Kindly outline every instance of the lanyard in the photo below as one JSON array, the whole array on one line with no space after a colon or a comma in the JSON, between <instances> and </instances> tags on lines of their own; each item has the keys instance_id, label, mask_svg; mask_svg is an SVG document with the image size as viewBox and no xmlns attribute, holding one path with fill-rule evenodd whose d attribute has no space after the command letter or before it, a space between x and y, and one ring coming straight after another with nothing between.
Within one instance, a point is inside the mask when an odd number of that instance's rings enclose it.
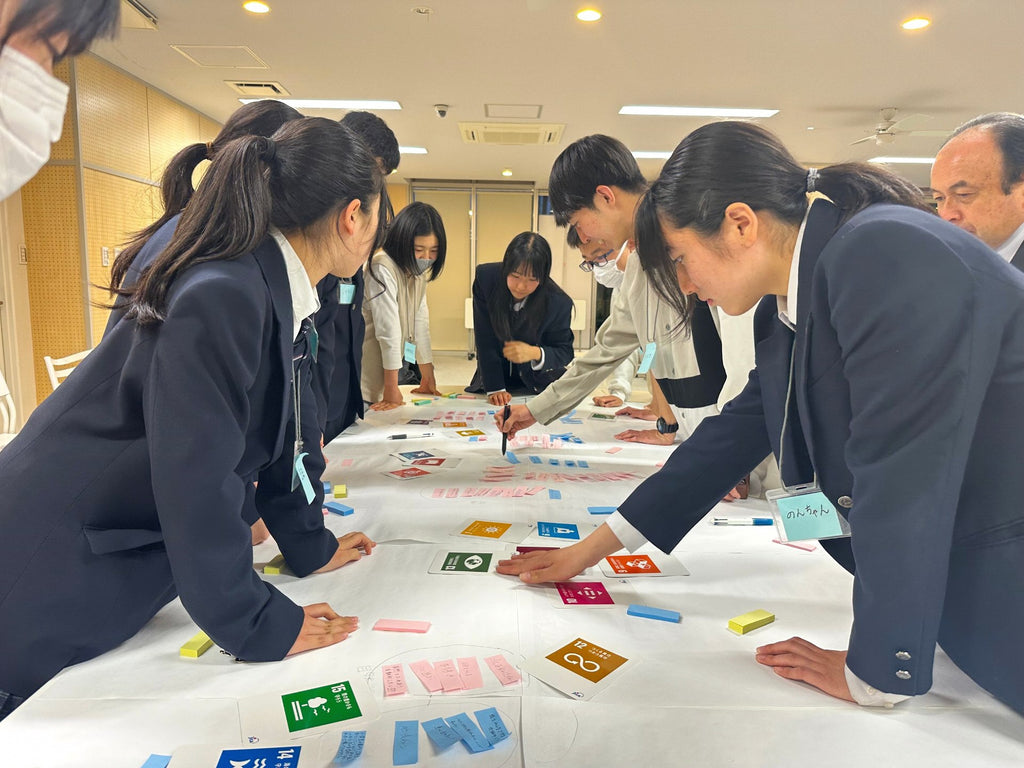
<instances>
[{"instance_id":1,"label":"lanyard","mask_svg":"<svg viewBox=\"0 0 1024 768\"><path fill-rule=\"evenodd\" d=\"M780 479L783 477L783 465L785 445L785 437L788 420L793 384L795 364L795 349L796 333L794 330L794 335L793 342L790 349L790 361L783 421L781 429L779 445L779 458L778 460ZM816 469L813 478L813 487L818 488ZM783 488L788 492L792 492L791 487L786 485L783 479ZM802 483L798 485L806 485Z\"/></svg>"}]
</instances>

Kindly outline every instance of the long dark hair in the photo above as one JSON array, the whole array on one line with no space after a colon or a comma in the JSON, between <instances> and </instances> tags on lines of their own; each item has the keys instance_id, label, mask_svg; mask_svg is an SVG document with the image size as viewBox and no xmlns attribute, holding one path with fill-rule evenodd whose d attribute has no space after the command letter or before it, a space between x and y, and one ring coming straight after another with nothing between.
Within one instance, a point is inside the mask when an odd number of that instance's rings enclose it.
<instances>
[{"instance_id":1,"label":"long dark hair","mask_svg":"<svg viewBox=\"0 0 1024 768\"><path fill-rule=\"evenodd\" d=\"M842 212L842 222L874 203L894 203L930 211L919 189L881 166L864 163L842 163L818 169L813 186L808 184L808 170L798 163L774 134L753 123L726 121L706 125L689 134L675 149L658 178L643 197L637 211L635 225L637 252L655 291L689 323L694 299L680 293L675 269L662 235L661 224L678 229L689 227L701 235L711 237L719 232L726 208L734 202L744 202L756 212L767 211L786 224L799 228L809 204L806 192L816 190L827 196Z\"/></svg>"},{"instance_id":2,"label":"long dark hair","mask_svg":"<svg viewBox=\"0 0 1024 768\"><path fill-rule=\"evenodd\" d=\"M11 36L39 24L39 37L45 39L67 32L68 36L67 48L54 59L55 64L61 59L78 55L87 49L96 38L113 37L118 28L121 0L23 0L0 39L0 50L4 47Z\"/></svg>"},{"instance_id":3,"label":"long dark hair","mask_svg":"<svg viewBox=\"0 0 1024 768\"><path fill-rule=\"evenodd\" d=\"M272 225L285 232L300 232L316 242L332 235L334 230L324 231L352 200L359 200L367 212L372 201L378 205L384 176L363 142L350 130L327 118L305 118L288 122L270 138L250 136L231 141L215 156L207 175L182 215L172 239L135 286L127 290L129 301L126 316L135 318L141 326L162 321L171 284L185 269L202 262L231 259L253 251L267 235ZM377 243L387 215L380 213Z\"/></svg>"},{"instance_id":4,"label":"long dark hair","mask_svg":"<svg viewBox=\"0 0 1024 768\"><path fill-rule=\"evenodd\" d=\"M211 160L230 142L243 136L256 136L271 137L284 123L303 117L297 110L279 101L263 100L242 106L230 116L217 136L210 144L198 143L190 145L179 151L166 166L160 182L164 211L158 220L132 236L113 264L110 285L111 292L125 295L121 288L127 272L145 243L170 220L184 210L194 194L192 179L196 167L205 160Z\"/></svg>"},{"instance_id":5,"label":"long dark hair","mask_svg":"<svg viewBox=\"0 0 1024 768\"><path fill-rule=\"evenodd\" d=\"M512 305L517 302L507 286L507 278L511 273L529 274L539 280L538 288L528 297L528 303L521 313L526 326L520 326L519 334L534 340L541 322L546 315L549 297L565 293L550 277L552 258L551 249L545 238L539 234L527 231L517 235L507 246L502 263L502 279L498 281L488 298L488 312L496 338L506 341L514 340L512 326L513 312Z\"/></svg>"},{"instance_id":6,"label":"long dark hair","mask_svg":"<svg viewBox=\"0 0 1024 768\"><path fill-rule=\"evenodd\" d=\"M434 207L426 203L417 201L411 203L398 212L387 231L383 248L388 255L407 276L414 277L419 274L414 253L414 242L416 237L435 235L438 240L438 254L430 269L430 281L437 279L443 270L446 253L446 236L444 226L440 215Z\"/></svg>"}]
</instances>

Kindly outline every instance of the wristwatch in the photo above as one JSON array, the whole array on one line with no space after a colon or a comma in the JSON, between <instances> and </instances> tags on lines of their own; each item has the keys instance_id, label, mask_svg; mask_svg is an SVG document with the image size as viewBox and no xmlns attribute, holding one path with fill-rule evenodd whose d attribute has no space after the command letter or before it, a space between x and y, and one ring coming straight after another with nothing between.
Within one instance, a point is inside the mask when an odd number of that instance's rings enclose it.
<instances>
[{"instance_id":1,"label":"wristwatch","mask_svg":"<svg viewBox=\"0 0 1024 768\"><path fill-rule=\"evenodd\" d=\"M656 425L657 431L661 434L672 434L678 431L679 427L679 423L668 423L662 416L657 419Z\"/></svg>"}]
</instances>

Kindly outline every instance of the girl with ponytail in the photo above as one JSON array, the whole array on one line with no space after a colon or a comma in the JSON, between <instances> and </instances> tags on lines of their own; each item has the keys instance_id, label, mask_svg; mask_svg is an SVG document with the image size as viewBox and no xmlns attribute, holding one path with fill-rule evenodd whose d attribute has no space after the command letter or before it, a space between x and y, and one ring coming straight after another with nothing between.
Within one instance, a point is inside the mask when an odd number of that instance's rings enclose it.
<instances>
[{"instance_id":1,"label":"girl with ponytail","mask_svg":"<svg viewBox=\"0 0 1024 768\"><path fill-rule=\"evenodd\" d=\"M0 672L0 691L24 699L62 668L105 652L135 634L162 606L178 595L194 620L222 649L248 661L268 661L342 641L357 625L357 618L341 616L325 603L299 607L254 573L250 541L251 479L287 451L295 467L320 445L304 445L305 429L294 430L294 403L310 390L303 361L316 353L307 318L316 308L315 285L328 274L350 278L380 242L382 176L372 155L350 130L324 118L289 121L270 138L249 136L229 141L215 154L207 175L174 228L162 228L139 252L151 265L124 293L125 315L74 373L32 414L21 434L0 454L0 559L0 652L7 661ZM299 575L335 569L371 550L375 543L359 532L336 539L324 526L319 505L310 504L298 515L291 509L270 525L290 567ZM62 483L51 482L55 467L61 467Z\"/></svg>"},{"instance_id":2,"label":"girl with ponytail","mask_svg":"<svg viewBox=\"0 0 1024 768\"><path fill-rule=\"evenodd\" d=\"M809 171L799 165L775 136L753 123L724 122L703 126L681 142L638 208L636 232L639 257L663 297L685 314L694 295L734 316L755 306L756 365L744 390L716 417L711 417L585 541L555 552L533 553L499 564L499 572L520 574L528 581L563 581L623 546L632 550L649 540L667 553L770 450L777 457L790 509L809 507L828 517L838 535L842 517L852 535L822 540L822 547L853 573L853 628L846 651L827 651L799 637L758 647L755 658L784 678L803 681L835 697L869 705L889 705L930 690L937 642L961 670L1016 711L1024 714L1024 668L1019 663L1019 638L1024 629L1024 516L1015 483L999 480L1017 475L1024 450L1024 276L975 238L929 212L916 188L880 167L852 162Z\"/></svg>"}]
</instances>

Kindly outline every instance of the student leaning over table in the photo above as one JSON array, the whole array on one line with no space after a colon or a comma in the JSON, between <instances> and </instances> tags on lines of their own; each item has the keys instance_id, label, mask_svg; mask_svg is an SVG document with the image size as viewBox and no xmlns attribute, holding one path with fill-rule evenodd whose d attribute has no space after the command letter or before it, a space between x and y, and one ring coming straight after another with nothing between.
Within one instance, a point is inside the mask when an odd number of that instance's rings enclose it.
<instances>
[{"instance_id":1,"label":"student leaning over table","mask_svg":"<svg viewBox=\"0 0 1024 768\"><path fill-rule=\"evenodd\" d=\"M288 123L271 138L251 137L236 140L218 154L167 246L133 292L127 315L63 384L33 413L21 433L0 455L0 643L0 690L24 699L65 666L94 657L132 636L164 605L178 595L196 623L222 648L249 661L268 661L342 641L357 627L357 618L340 616L325 602L300 608L254 572L249 530L243 516L247 479L279 456L293 408L293 356L308 353L308 336L298 330L316 303L312 287L329 272L348 277L363 265L377 240L382 176L373 158L351 131L327 119L309 118ZM321 510L309 508L279 544L297 574L336 569L375 546L363 533L337 539L324 527Z\"/></svg>"},{"instance_id":2,"label":"student leaning over table","mask_svg":"<svg viewBox=\"0 0 1024 768\"><path fill-rule=\"evenodd\" d=\"M529 582L564 580L624 545L632 551L646 539L668 553L729 488L772 448L787 484L819 480L822 491L851 524L852 538L821 542L830 553L853 572L853 626L847 651L825 651L798 637L758 648L756 659L786 678L805 681L836 697L865 704L889 704L930 690L936 642L972 679L1018 712L1024 713L1024 666L1020 662L1020 638L1024 630L1024 518L1015 484L997 479L1017 476L1024 445L1024 276L971 236L925 211L919 190L878 167L851 163L806 172L773 135L756 125L727 121L699 128L679 145L638 210L638 245L642 260L665 299L685 312L690 292L734 315L758 304L756 366L744 391L676 450L662 470L640 485L608 523L576 546L502 561L498 569ZM816 189L829 197L809 204L805 193Z\"/></svg>"}]
</instances>

